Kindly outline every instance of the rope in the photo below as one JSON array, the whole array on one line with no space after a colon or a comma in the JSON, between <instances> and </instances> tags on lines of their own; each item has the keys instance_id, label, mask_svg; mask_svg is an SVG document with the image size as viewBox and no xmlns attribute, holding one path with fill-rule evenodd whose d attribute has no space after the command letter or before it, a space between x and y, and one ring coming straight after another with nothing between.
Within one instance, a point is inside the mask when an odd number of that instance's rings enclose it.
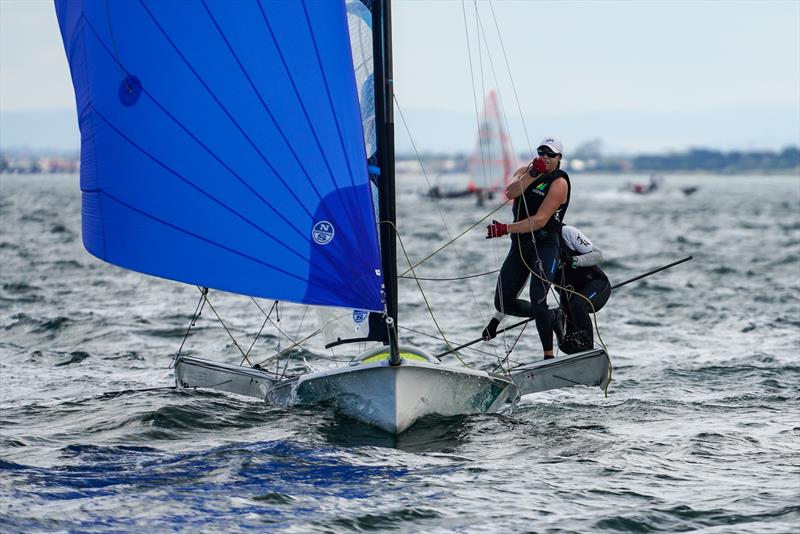
<instances>
[{"instance_id":1,"label":"rope","mask_svg":"<svg viewBox=\"0 0 800 534\"><path fill-rule=\"evenodd\" d=\"M248 349L246 354L249 355L253 348L256 342L267 323L269 319L269 315L273 310L277 308L278 301L276 300L273 305L268 314L265 314L265 318L259 330ZM258 304L252 296L251 299L262 312L264 313L262 308ZM240 362L240 366L244 364L245 358Z\"/></svg>"},{"instance_id":2,"label":"rope","mask_svg":"<svg viewBox=\"0 0 800 534\"><path fill-rule=\"evenodd\" d=\"M417 285L430 315L437 329L437 330L444 340L449 350L452 350L452 346L438 323L425 293L418 279L417 281ZM394 231L403 253L410 267L410 269L415 278L414 267L408 255L401 236L395 224L391 221L381 221L381 224L389 224ZM453 353L463 366L470 368L454 350Z\"/></svg>"},{"instance_id":3,"label":"rope","mask_svg":"<svg viewBox=\"0 0 800 534\"><path fill-rule=\"evenodd\" d=\"M470 231L483 222L489 217L502 208L509 202L506 200L462 232L447 242L442 245L427 256L413 265L409 263L410 268L397 276L403 277L427 261Z\"/></svg>"},{"instance_id":4,"label":"rope","mask_svg":"<svg viewBox=\"0 0 800 534\"><path fill-rule=\"evenodd\" d=\"M473 100L477 125L479 133L479 142L481 150L481 156L484 175L484 186L486 186L486 177L485 158L483 152L483 146L480 142L480 119L475 88L476 84L470 43L465 4L464 0L462 0L462 13L464 21L465 36L467 43L468 58L469 62ZM481 77L483 94L485 94L483 79L482 56L480 46L480 32L476 32L477 42L477 49L481 70ZM479 14L477 2L474 3L476 22L479 26ZM497 247L491 247L495 258L495 262L499 261ZM502 283L498 278L498 291L502 291ZM501 299L501 313L505 313L504 304ZM492 213L500 209L502 205L497 207ZM503 340L505 345L505 335L503 335ZM490 56L487 45L487 54ZM485 218L478 222L482 222Z\"/></svg>"},{"instance_id":5,"label":"rope","mask_svg":"<svg viewBox=\"0 0 800 534\"><path fill-rule=\"evenodd\" d=\"M416 144L411 133L399 103L395 94L393 98L404 126L411 143L421 169L430 190L432 188L429 178L416 147ZM436 207L445 230L450 240L448 244L453 242L458 238L454 238L447 224L446 219L442 210L438 199L434 199ZM474 289L471 284L466 284L469 290L473 301L473 308L476 313L480 314L480 305ZM466 264L461 257L458 248L454 248L456 259L458 263L466 269ZM402 276L408 273L407 271L400 276Z\"/></svg>"},{"instance_id":6,"label":"rope","mask_svg":"<svg viewBox=\"0 0 800 534\"><path fill-rule=\"evenodd\" d=\"M217 312L208 298L207 293L207 288L205 288L205 294L201 288L201 292L204 299L208 304L211 310L213 311L220 323L228 334L235 346L240 352L245 360L252 366L247 354L243 351L241 347L235 338L230 331L225 323Z\"/></svg>"},{"instance_id":7,"label":"rope","mask_svg":"<svg viewBox=\"0 0 800 534\"><path fill-rule=\"evenodd\" d=\"M301 340L296 342L287 336L287 339L293 343L292 345L275 353L275 354L256 364L256 365L261 366L266 363L278 358L284 354L305 342L309 339L317 335L322 332L321 328L316 330Z\"/></svg>"},{"instance_id":8,"label":"rope","mask_svg":"<svg viewBox=\"0 0 800 534\"><path fill-rule=\"evenodd\" d=\"M500 32L493 6L492 0L489 0L489 4L495 26L504 58L514 94L518 110L523 127L530 154L534 153L530 142L530 138L522 112L518 95L511 71L504 45L501 32Z\"/></svg>"},{"instance_id":9,"label":"rope","mask_svg":"<svg viewBox=\"0 0 800 534\"><path fill-rule=\"evenodd\" d=\"M399 278L408 279L412 279L428 281L455 281L484 276L492 274L499 272L499 269L496 270L475 274L458 277L444 278L411 277L402 275L397 276Z\"/></svg>"},{"instance_id":10,"label":"rope","mask_svg":"<svg viewBox=\"0 0 800 534\"><path fill-rule=\"evenodd\" d=\"M181 354L183 348L191 330L195 325L200 316L201 316L205 301L205 296L208 292L208 288L201 288L201 295L192 317L190 324L174 357L169 367L171 369L175 362Z\"/></svg>"},{"instance_id":11,"label":"rope","mask_svg":"<svg viewBox=\"0 0 800 534\"><path fill-rule=\"evenodd\" d=\"M419 335L427 337L441 341L445 341L445 340L437 336L424 332L419 331L406 326L399 325L399 328L415 333ZM485 355L491 356L495 356L497 355L474 347L463 347Z\"/></svg>"}]
</instances>

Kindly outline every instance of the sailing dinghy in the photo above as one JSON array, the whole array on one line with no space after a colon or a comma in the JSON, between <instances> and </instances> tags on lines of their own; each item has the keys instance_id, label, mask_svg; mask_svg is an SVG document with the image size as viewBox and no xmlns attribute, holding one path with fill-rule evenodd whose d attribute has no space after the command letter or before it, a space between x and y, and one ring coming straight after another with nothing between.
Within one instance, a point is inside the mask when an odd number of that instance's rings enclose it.
<instances>
[{"instance_id":1,"label":"sailing dinghy","mask_svg":"<svg viewBox=\"0 0 800 534\"><path fill-rule=\"evenodd\" d=\"M486 96L483 109L480 116L476 146L467 163L468 182L466 186L459 189L442 187L439 183L430 188L428 196L441 199L458 198L466 196L477 196L479 200L503 194L517 166L512 151L509 133L501 114L496 91L490 91Z\"/></svg>"},{"instance_id":2,"label":"sailing dinghy","mask_svg":"<svg viewBox=\"0 0 800 534\"><path fill-rule=\"evenodd\" d=\"M349 309L364 327L351 338L338 338L336 344L375 342L378 346L353 358L349 365L290 377L252 365L234 365L178 354L174 363L176 384L185 388L208 388L262 399L282 405L330 404L342 413L394 433L402 432L422 416L500 412L524 394L578 384L607 387L610 375L609 359L603 349L495 373L444 363L419 348L399 346L397 332L397 287L390 1L152 1L56 0L57 15L75 89L81 137L82 234L85 248L96 257L123 268L204 288L312 306Z\"/></svg>"}]
</instances>

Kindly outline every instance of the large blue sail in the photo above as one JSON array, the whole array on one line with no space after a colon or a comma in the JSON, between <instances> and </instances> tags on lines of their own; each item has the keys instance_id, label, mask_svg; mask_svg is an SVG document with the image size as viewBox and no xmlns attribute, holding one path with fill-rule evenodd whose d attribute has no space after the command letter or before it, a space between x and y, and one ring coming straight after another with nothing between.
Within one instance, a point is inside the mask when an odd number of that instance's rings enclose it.
<instances>
[{"instance_id":1,"label":"large blue sail","mask_svg":"<svg viewBox=\"0 0 800 534\"><path fill-rule=\"evenodd\" d=\"M81 186L83 193L83 238L86 249L103 260L139 272L238 293L310 304L383 311L382 271L358 95L351 50L344 1L248 1L56 0L58 18L75 88L81 134Z\"/></svg>"}]
</instances>

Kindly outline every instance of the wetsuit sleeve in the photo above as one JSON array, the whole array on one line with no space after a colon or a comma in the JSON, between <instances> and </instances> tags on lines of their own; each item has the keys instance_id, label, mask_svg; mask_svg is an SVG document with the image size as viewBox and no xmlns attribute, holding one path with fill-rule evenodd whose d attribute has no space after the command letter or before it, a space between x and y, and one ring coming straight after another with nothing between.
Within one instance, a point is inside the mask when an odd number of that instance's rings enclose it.
<instances>
[{"instance_id":1,"label":"wetsuit sleeve","mask_svg":"<svg viewBox=\"0 0 800 534\"><path fill-rule=\"evenodd\" d=\"M594 245L592 251L585 254L579 255L573 257L573 265L576 267L588 267L598 265L602 262L603 258L602 251Z\"/></svg>"},{"instance_id":2,"label":"wetsuit sleeve","mask_svg":"<svg viewBox=\"0 0 800 534\"><path fill-rule=\"evenodd\" d=\"M578 254L585 254L590 253L593 249L593 245L591 241L575 227L565 225L562 229L562 236L565 243L570 249Z\"/></svg>"}]
</instances>

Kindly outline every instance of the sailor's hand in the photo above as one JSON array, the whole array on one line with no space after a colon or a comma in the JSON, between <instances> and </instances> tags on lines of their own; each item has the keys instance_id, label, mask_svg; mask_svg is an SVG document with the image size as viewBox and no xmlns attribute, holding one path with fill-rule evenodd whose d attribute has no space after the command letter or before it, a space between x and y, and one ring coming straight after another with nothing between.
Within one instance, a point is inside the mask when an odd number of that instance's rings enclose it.
<instances>
[{"instance_id":1,"label":"sailor's hand","mask_svg":"<svg viewBox=\"0 0 800 534\"><path fill-rule=\"evenodd\" d=\"M529 165L529 169L528 171L531 177L535 177L542 173L546 171L547 166L543 159L538 157L533 159Z\"/></svg>"},{"instance_id":2,"label":"sailor's hand","mask_svg":"<svg viewBox=\"0 0 800 534\"><path fill-rule=\"evenodd\" d=\"M499 237L508 234L508 226L494 219L491 224L487 226L487 239Z\"/></svg>"},{"instance_id":3,"label":"sailor's hand","mask_svg":"<svg viewBox=\"0 0 800 534\"><path fill-rule=\"evenodd\" d=\"M497 329L499 322L497 318L492 318L485 329L482 332L482 336L483 340L488 341L496 337L497 333Z\"/></svg>"}]
</instances>

